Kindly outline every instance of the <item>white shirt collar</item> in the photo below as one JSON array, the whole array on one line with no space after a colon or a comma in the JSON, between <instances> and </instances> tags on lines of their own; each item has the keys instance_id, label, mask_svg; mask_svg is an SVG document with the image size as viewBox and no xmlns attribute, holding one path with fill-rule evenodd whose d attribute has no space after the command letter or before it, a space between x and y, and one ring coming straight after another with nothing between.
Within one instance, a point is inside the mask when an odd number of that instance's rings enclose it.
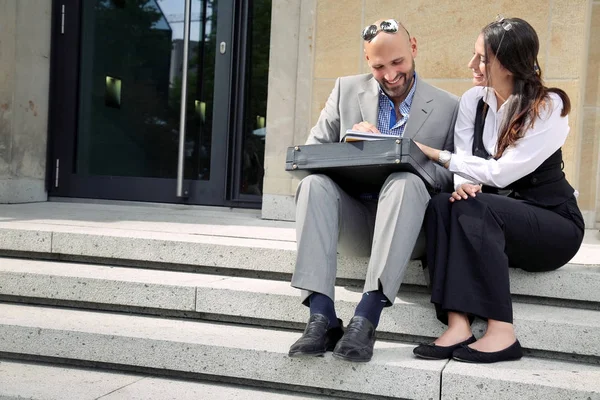
<instances>
[{"instance_id":1,"label":"white shirt collar","mask_svg":"<svg viewBox=\"0 0 600 400\"><path fill-rule=\"evenodd\" d=\"M494 89L490 87L485 87L483 90L483 99L485 103L487 103L490 108L494 114L502 113L505 107L508 103L508 100L503 103L498 110L497 103L497 98Z\"/></svg>"}]
</instances>

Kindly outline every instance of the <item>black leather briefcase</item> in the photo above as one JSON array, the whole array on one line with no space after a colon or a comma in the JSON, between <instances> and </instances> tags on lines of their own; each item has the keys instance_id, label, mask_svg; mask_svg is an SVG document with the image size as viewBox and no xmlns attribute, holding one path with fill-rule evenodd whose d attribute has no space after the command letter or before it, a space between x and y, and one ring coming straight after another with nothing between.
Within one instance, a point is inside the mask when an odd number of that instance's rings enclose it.
<instances>
[{"instance_id":1,"label":"black leather briefcase","mask_svg":"<svg viewBox=\"0 0 600 400\"><path fill-rule=\"evenodd\" d=\"M442 186L435 181L435 166L411 139L399 139L331 143L288 147L286 161L286 171L290 171L299 178L312 173L321 173L330 177L347 192L352 193L378 192L389 175L394 172L401 171L410 171L421 178L430 192L435 193L439 192Z\"/></svg>"}]
</instances>

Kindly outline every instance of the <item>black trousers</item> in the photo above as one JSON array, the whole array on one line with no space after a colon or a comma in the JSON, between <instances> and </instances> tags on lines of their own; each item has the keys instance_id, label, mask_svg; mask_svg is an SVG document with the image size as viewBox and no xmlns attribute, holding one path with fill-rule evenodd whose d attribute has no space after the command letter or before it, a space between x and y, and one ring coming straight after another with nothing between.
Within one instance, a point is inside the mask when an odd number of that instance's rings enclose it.
<instances>
[{"instance_id":1,"label":"black trousers","mask_svg":"<svg viewBox=\"0 0 600 400\"><path fill-rule=\"evenodd\" d=\"M465 312L469 315L512 323L513 317L509 278L509 266L533 272L556 270L566 263L577 253L583 239L584 227L583 219L574 197L561 205L551 208L543 208L521 200L493 194L479 193L475 197L449 203L450 194L442 193L431 199L425 217L427 244L426 261L429 269L432 292L431 300L435 305L438 319L447 325L447 311Z\"/></svg>"}]
</instances>

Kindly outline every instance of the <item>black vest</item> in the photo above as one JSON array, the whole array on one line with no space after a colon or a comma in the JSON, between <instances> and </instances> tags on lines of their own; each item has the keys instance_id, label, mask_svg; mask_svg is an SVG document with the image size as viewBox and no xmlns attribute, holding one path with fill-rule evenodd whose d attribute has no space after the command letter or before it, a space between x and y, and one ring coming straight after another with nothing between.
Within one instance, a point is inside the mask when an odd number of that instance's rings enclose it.
<instances>
[{"instance_id":1,"label":"black vest","mask_svg":"<svg viewBox=\"0 0 600 400\"><path fill-rule=\"evenodd\" d=\"M560 148L548 158L535 170L531 173L510 184L505 188L511 191L509 196L525 200L534 204L545 207L552 207L563 203L573 197L574 191L573 187L567 182L563 169L562 150ZM477 107L474 131L474 136L472 152L476 156L487 159L491 158L490 154L486 151L483 142L483 133L487 111L487 106L481 98ZM499 189L483 185L482 191L486 193L498 193Z\"/></svg>"}]
</instances>

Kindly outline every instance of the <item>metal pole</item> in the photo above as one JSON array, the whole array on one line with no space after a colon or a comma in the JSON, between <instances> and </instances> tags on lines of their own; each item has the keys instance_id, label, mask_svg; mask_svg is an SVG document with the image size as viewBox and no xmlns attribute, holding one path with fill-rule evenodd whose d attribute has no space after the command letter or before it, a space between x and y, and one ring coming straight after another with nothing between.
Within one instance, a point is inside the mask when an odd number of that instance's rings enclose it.
<instances>
[{"instance_id":1,"label":"metal pole","mask_svg":"<svg viewBox=\"0 0 600 400\"><path fill-rule=\"evenodd\" d=\"M185 137L186 121L187 91L188 60L191 12L191 0L185 0L184 32L183 55L182 87L181 94L180 124L178 157L177 176L177 188L176 197L185 197L183 190L184 166Z\"/></svg>"}]
</instances>

